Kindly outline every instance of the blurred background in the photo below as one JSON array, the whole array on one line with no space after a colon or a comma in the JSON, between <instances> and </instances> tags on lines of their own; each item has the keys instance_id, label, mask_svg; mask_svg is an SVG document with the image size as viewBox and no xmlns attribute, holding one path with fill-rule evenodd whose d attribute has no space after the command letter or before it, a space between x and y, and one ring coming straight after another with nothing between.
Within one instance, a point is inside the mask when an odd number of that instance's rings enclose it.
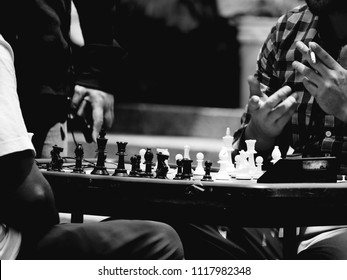
<instances>
[{"instance_id":1,"label":"blurred background","mask_svg":"<svg viewBox=\"0 0 347 280\"><path fill-rule=\"evenodd\" d=\"M218 162L218 153L227 127L233 132L239 127L242 110L248 99L248 91L247 76L254 73L256 66L256 58L264 40L278 17L288 10L305 2L302 0L120 0L116 0L115 21L115 38L129 52L124 64L122 83L116 96L115 120L112 130L108 132L110 157L114 157L116 141L128 141L128 155L137 154L140 148L169 148L173 157L178 152L183 153L183 145L190 145L193 152L204 152L207 159ZM87 146L91 154L95 154L95 144Z\"/></svg>"},{"instance_id":2,"label":"blurred background","mask_svg":"<svg viewBox=\"0 0 347 280\"><path fill-rule=\"evenodd\" d=\"M254 72L257 52L274 22L281 14L304 1L293 0L289 1L279 0L116 0L115 35L119 43L130 52L125 65L126 72L123 88L122 101L134 101L161 104L171 104L216 107L229 108L238 108L244 106L248 92L244 85L245 77Z\"/></svg>"}]
</instances>

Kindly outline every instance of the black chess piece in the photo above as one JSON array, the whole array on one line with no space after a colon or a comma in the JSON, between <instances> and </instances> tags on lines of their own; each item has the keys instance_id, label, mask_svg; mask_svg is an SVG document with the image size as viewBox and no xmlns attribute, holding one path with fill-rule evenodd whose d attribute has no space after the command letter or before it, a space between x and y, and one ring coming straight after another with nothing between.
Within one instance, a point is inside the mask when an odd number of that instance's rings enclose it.
<instances>
[{"instance_id":1,"label":"black chess piece","mask_svg":"<svg viewBox=\"0 0 347 280\"><path fill-rule=\"evenodd\" d=\"M192 168L192 160L188 158L183 158L182 161L182 172L181 179L184 180L189 180L193 177Z\"/></svg>"},{"instance_id":2,"label":"black chess piece","mask_svg":"<svg viewBox=\"0 0 347 280\"><path fill-rule=\"evenodd\" d=\"M131 165L131 169L129 173L130 178L131 177L135 177L139 176L138 171L138 159L136 155L135 155L130 158Z\"/></svg>"},{"instance_id":3,"label":"black chess piece","mask_svg":"<svg viewBox=\"0 0 347 280\"><path fill-rule=\"evenodd\" d=\"M115 154L119 156L118 160L118 164L113 174L113 176L120 176L124 177L128 176L127 170L125 168L124 158L127 154L125 153L127 142L116 142L117 144L118 152Z\"/></svg>"},{"instance_id":4,"label":"black chess piece","mask_svg":"<svg viewBox=\"0 0 347 280\"><path fill-rule=\"evenodd\" d=\"M105 165L106 156L106 152L105 150L108 139L106 138L105 137L106 133L104 129L102 128L99 133L99 135L97 139L97 144L98 148L96 151L98 154L97 161L96 165L92 171L91 174L100 175L109 175Z\"/></svg>"},{"instance_id":5,"label":"black chess piece","mask_svg":"<svg viewBox=\"0 0 347 280\"><path fill-rule=\"evenodd\" d=\"M141 155L135 155L137 159L136 162L136 171L139 176L143 171L141 168Z\"/></svg>"},{"instance_id":6,"label":"black chess piece","mask_svg":"<svg viewBox=\"0 0 347 280\"><path fill-rule=\"evenodd\" d=\"M177 172L174 178L172 179L177 180L181 180L182 178L182 159L177 159L176 162L177 168Z\"/></svg>"},{"instance_id":7,"label":"black chess piece","mask_svg":"<svg viewBox=\"0 0 347 280\"><path fill-rule=\"evenodd\" d=\"M79 173L84 174L86 173L83 168L82 164L84 153L83 147L81 143L78 143L75 149L75 161L76 159L74 170L73 168L73 173Z\"/></svg>"},{"instance_id":8,"label":"black chess piece","mask_svg":"<svg viewBox=\"0 0 347 280\"><path fill-rule=\"evenodd\" d=\"M52 171L56 171L60 172L64 170L62 168L63 166L63 160L60 155L60 154L63 150L63 148L59 147L56 145L54 145L50 153L51 155L51 161L48 165L47 170Z\"/></svg>"},{"instance_id":9,"label":"black chess piece","mask_svg":"<svg viewBox=\"0 0 347 280\"><path fill-rule=\"evenodd\" d=\"M213 181L212 176L210 175L212 163L212 162L208 160L206 161L205 162L205 174L201 180L202 181Z\"/></svg>"},{"instance_id":10,"label":"black chess piece","mask_svg":"<svg viewBox=\"0 0 347 280\"><path fill-rule=\"evenodd\" d=\"M156 175L155 178L162 179L168 179L167 176L168 170L169 172L169 167L166 162L167 159L168 161L169 155L163 154L162 152L158 152L160 153L157 153L157 157L158 163L156 171Z\"/></svg>"},{"instance_id":11,"label":"black chess piece","mask_svg":"<svg viewBox=\"0 0 347 280\"><path fill-rule=\"evenodd\" d=\"M146 153L144 155L145 163L144 161L145 167L145 173L144 171L141 175L144 177L148 177L149 178L153 177L152 168L153 161L152 163L153 158L153 154L151 150L151 148L147 148Z\"/></svg>"}]
</instances>

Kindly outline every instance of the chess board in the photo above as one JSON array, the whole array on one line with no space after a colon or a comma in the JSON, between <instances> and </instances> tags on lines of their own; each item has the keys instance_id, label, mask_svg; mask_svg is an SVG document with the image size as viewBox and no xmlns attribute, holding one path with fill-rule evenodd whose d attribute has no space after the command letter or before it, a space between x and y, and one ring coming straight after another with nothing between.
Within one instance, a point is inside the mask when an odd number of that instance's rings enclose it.
<instances>
[{"instance_id":1,"label":"chess board","mask_svg":"<svg viewBox=\"0 0 347 280\"><path fill-rule=\"evenodd\" d=\"M83 215L111 216L115 218L136 219L147 219L163 221L175 221L251 227L284 227L285 252L290 259L295 253L295 230L297 226L347 224L347 194L347 182L333 183L259 183L255 180L239 180L235 179L225 180L202 181L200 176L195 176L185 180L175 180L176 170L175 165L171 165L166 179L150 177L113 176L114 172L118 165L117 161L107 160L105 166L109 175L96 175L91 173L95 165L95 160L84 167L85 173L74 173L75 161L71 159L64 161L62 171L48 170L46 167L50 160L38 158L37 162L43 174L50 184L54 193L58 212L71 213L73 222L83 222ZM218 170L213 169L211 173L212 179L217 175ZM128 173L130 165L125 164Z\"/></svg>"}]
</instances>

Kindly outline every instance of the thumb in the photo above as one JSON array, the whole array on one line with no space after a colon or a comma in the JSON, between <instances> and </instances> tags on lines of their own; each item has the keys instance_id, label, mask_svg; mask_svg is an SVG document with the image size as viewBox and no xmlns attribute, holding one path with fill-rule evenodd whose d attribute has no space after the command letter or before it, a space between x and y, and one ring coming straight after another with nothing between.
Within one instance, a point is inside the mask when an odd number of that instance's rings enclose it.
<instances>
[{"instance_id":1,"label":"thumb","mask_svg":"<svg viewBox=\"0 0 347 280\"><path fill-rule=\"evenodd\" d=\"M261 100L260 100L259 96L255 95L254 95L252 96L251 96L248 103L248 108L247 106L248 113L250 113L254 112L259 109Z\"/></svg>"},{"instance_id":2,"label":"thumb","mask_svg":"<svg viewBox=\"0 0 347 280\"><path fill-rule=\"evenodd\" d=\"M260 84L256 77L254 75L250 75L247 80L249 85L250 93L250 97L254 96L255 95L261 97L263 96L263 94L260 89Z\"/></svg>"},{"instance_id":3,"label":"thumb","mask_svg":"<svg viewBox=\"0 0 347 280\"><path fill-rule=\"evenodd\" d=\"M72 107L76 109L79 107L83 100L87 92L87 89L81 86L77 85L74 88L74 93L72 99Z\"/></svg>"}]
</instances>

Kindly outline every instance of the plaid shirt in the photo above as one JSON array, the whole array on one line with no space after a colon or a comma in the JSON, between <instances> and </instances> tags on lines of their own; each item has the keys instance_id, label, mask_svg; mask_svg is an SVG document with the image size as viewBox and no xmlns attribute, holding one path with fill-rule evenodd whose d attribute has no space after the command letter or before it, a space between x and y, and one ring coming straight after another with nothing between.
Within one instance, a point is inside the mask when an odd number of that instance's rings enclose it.
<instances>
[{"instance_id":1,"label":"plaid shirt","mask_svg":"<svg viewBox=\"0 0 347 280\"><path fill-rule=\"evenodd\" d=\"M311 41L315 41L328 51L337 60L341 46L337 44L327 49L327 41L331 46L331 39L327 40L327 36L323 31L323 19L313 15L308 9L306 5L302 5L297 7L280 17L276 24L272 29L265 42L258 57L256 75L262 86L262 90L269 96L285 85L289 86L299 95L297 108L291 120L277 140L276 145L280 146L282 152L286 152L290 145L296 152L301 153L305 156L324 156L328 155L335 156L341 159L341 162L347 164L347 124L343 123L338 119L323 112L314 99L304 87L302 83L303 76L292 68L292 61L297 60L309 65L302 60L302 54L297 50L295 45L297 41L303 41L306 45ZM244 149L245 145L242 138L244 130L251 118L249 114L245 112L241 120L241 128L234 135L235 142L239 144L238 149Z\"/></svg>"}]
</instances>

